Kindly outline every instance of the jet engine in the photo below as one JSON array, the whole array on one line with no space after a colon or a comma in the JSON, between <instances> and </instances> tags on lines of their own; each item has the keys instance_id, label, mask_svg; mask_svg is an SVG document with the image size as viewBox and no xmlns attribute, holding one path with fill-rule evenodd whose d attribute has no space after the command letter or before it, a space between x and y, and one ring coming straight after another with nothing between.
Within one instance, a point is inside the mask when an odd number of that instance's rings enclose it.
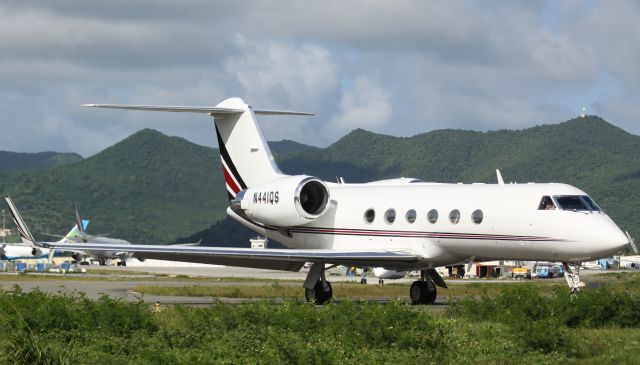
<instances>
[{"instance_id":1,"label":"jet engine","mask_svg":"<svg viewBox=\"0 0 640 365\"><path fill-rule=\"evenodd\" d=\"M240 191L234 200L230 203L233 210L264 224L278 226L294 226L308 223L320 217L328 210L330 198L329 191L325 183L314 177L301 175L284 177Z\"/></svg>"},{"instance_id":2,"label":"jet engine","mask_svg":"<svg viewBox=\"0 0 640 365\"><path fill-rule=\"evenodd\" d=\"M43 253L41 249L34 247L31 252L32 256L38 257L42 255Z\"/></svg>"}]
</instances>

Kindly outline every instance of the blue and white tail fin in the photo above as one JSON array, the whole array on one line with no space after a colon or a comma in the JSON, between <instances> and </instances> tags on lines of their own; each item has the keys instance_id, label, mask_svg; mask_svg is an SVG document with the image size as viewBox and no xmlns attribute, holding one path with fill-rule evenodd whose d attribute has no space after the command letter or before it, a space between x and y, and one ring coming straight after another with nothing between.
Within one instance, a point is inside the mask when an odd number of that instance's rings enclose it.
<instances>
[{"instance_id":1,"label":"blue and white tail fin","mask_svg":"<svg viewBox=\"0 0 640 365\"><path fill-rule=\"evenodd\" d=\"M82 230L81 232L78 228L78 223L74 224L73 228L60 240L56 243L72 243L76 242L75 238L79 236L80 234L86 230L88 226L90 221L85 219L81 219L82 225Z\"/></svg>"},{"instance_id":2,"label":"blue and white tail fin","mask_svg":"<svg viewBox=\"0 0 640 365\"><path fill-rule=\"evenodd\" d=\"M91 107L151 111L204 113L211 115L214 119L227 191L230 199L234 198L239 191L283 176L277 166L255 116L260 115L314 115L310 113L271 110L253 109L240 98L230 98L223 101L214 107L135 105L107 104L85 104L84 106Z\"/></svg>"},{"instance_id":3,"label":"blue and white tail fin","mask_svg":"<svg viewBox=\"0 0 640 365\"><path fill-rule=\"evenodd\" d=\"M6 195L5 200L9 208L14 222L23 242L24 243L30 246L36 246L37 242L34 238L20 214L10 196Z\"/></svg>"}]
</instances>

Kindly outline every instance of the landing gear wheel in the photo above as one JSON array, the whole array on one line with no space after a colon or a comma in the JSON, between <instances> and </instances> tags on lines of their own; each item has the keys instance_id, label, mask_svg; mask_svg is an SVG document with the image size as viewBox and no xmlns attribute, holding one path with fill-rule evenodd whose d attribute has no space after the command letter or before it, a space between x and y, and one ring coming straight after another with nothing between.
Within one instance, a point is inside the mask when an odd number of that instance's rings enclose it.
<instances>
[{"instance_id":1,"label":"landing gear wheel","mask_svg":"<svg viewBox=\"0 0 640 365\"><path fill-rule=\"evenodd\" d=\"M332 288L330 282L326 281L318 281L313 289L305 289L305 297L307 301L312 302L317 305L321 305L327 302L332 299Z\"/></svg>"},{"instance_id":2,"label":"landing gear wheel","mask_svg":"<svg viewBox=\"0 0 640 365\"><path fill-rule=\"evenodd\" d=\"M367 284L367 279L365 278L361 278L361 279L360 283L363 284Z\"/></svg>"},{"instance_id":3,"label":"landing gear wheel","mask_svg":"<svg viewBox=\"0 0 640 365\"><path fill-rule=\"evenodd\" d=\"M413 305L424 304L433 304L437 296L437 290L434 283L430 280L423 281L417 281L413 282L410 288L410 297Z\"/></svg>"},{"instance_id":4,"label":"landing gear wheel","mask_svg":"<svg viewBox=\"0 0 640 365\"><path fill-rule=\"evenodd\" d=\"M379 285L384 285L384 280L383 279L379 279Z\"/></svg>"}]
</instances>

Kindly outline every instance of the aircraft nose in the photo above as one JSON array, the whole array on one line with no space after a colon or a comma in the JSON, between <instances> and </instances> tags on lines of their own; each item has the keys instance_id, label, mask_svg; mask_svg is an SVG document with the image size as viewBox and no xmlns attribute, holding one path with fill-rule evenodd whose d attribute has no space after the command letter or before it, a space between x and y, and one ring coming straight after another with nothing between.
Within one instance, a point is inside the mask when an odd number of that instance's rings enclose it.
<instances>
[{"instance_id":1,"label":"aircraft nose","mask_svg":"<svg viewBox=\"0 0 640 365\"><path fill-rule=\"evenodd\" d=\"M614 253L623 249L630 243L628 238L617 226L614 231L609 235L607 240L607 244L606 244L610 251Z\"/></svg>"}]
</instances>

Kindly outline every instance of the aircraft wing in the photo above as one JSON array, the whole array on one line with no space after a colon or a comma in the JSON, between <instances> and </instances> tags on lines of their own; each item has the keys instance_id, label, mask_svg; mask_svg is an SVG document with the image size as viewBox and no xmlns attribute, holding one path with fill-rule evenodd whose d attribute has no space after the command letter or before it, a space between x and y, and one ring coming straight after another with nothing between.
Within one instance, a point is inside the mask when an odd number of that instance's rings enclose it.
<instances>
[{"instance_id":1,"label":"aircraft wing","mask_svg":"<svg viewBox=\"0 0 640 365\"><path fill-rule=\"evenodd\" d=\"M386 266L399 267L410 266L424 258L415 251L402 249L390 250L365 249L359 250L299 249L258 249L194 246L119 244L74 243L48 245L48 247L59 249L83 251L112 251L132 253L134 257L141 259L153 259L223 265L277 270L298 271L307 262L313 262L354 266Z\"/></svg>"}]
</instances>

